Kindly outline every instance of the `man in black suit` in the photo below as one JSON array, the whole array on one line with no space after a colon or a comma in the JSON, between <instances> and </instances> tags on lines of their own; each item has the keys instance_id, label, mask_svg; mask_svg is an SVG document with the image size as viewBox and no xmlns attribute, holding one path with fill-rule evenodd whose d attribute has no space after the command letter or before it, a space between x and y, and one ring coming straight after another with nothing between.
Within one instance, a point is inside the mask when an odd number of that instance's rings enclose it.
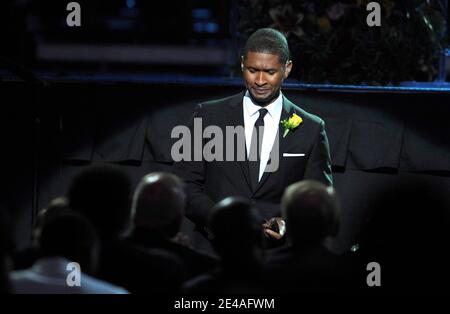
<instances>
[{"instance_id":1,"label":"man in black suit","mask_svg":"<svg viewBox=\"0 0 450 314\"><path fill-rule=\"evenodd\" d=\"M280 200L285 188L292 183L305 179L313 179L328 185L332 185L331 163L328 143L323 120L305 111L288 100L280 91L282 83L289 75L293 65L289 57L289 51L286 38L278 31L268 28L259 30L250 36L243 50L241 65L246 91L230 97L201 104L196 108L190 125L192 134L200 134L194 129L200 120L203 131L209 127L218 128L227 136L227 127L241 127L243 131L232 137L214 137L215 143L224 144L221 148L222 156L211 160L210 156L205 156L205 137L213 137L203 134L203 158L186 159L176 164L180 176L184 178L188 191L187 217L193 221L201 232L209 233L205 227L211 209L215 203L229 196L242 196L250 200L252 205L260 211L262 217L272 223L272 218L280 216ZM277 219L275 224L267 223L263 225L267 236L274 239L282 237L282 221ZM194 141L189 147L193 147L193 155L200 153ZM245 158L239 158L239 152L244 152Z\"/></svg>"}]
</instances>

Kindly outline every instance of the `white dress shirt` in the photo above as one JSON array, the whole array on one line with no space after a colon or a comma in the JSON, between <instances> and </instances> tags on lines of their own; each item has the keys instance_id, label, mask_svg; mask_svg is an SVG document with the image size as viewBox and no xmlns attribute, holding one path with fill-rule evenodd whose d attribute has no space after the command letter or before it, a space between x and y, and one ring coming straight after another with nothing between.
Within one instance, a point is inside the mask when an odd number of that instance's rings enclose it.
<instances>
[{"instance_id":1,"label":"white dress shirt","mask_svg":"<svg viewBox=\"0 0 450 314\"><path fill-rule=\"evenodd\" d=\"M248 90L244 95L243 104L244 124L246 141L247 155L247 159L249 156L251 143L251 139L254 125L259 116L259 109L264 108L268 110L268 112L264 118L264 131L262 143L260 163L259 176L258 182L262 178L265 168L266 168L279 127L280 120L283 104L283 97L281 91L279 96L270 104L266 107L262 107L254 104L250 97Z\"/></svg>"},{"instance_id":2,"label":"white dress shirt","mask_svg":"<svg viewBox=\"0 0 450 314\"><path fill-rule=\"evenodd\" d=\"M66 279L70 272L66 268L70 262L63 258L54 257L50 258L42 258L36 261L34 265L29 269L11 272L10 278L13 289L13 293L24 294L127 294L128 292L122 288L95 278L81 272L80 279L81 286L67 286Z\"/></svg>"}]
</instances>

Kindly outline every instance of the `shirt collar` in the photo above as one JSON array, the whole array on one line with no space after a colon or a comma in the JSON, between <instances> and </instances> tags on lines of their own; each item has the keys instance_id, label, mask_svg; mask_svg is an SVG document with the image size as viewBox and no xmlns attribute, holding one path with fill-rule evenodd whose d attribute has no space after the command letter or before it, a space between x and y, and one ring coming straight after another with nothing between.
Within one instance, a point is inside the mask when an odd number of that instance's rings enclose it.
<instances>
[{"instance_id":1,"label":"shirt collar","mask_svg":"<svg viewBox=\"0 0 450 314\"><path fill-rule=\"evenodd\" d=\"M248 90L247 90L244 96L244 102L243 100L244 107L248 115L251 116L255 115L260 110L258 109L264 108L268 110L268 112L269 116L273 118L277 116L277 113L281 112L282 105L283 99L283 95L281 91L280 92L279 96L270 104L268 106L264 107L259 106L253 103L249 94Z\"/></svg>"}]
</instances>

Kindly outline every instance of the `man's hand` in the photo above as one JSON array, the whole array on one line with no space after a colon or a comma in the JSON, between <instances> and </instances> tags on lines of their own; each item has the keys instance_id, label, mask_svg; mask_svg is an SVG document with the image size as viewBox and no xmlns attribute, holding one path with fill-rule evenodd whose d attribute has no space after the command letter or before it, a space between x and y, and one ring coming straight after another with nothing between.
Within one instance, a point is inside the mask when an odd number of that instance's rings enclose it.
<instances>
[{"instance_id":1,"label":"man's hand","mask_svg":"<svg viewBox=\"0 0 450 314\"><path fill-rule=\"evenodd\" d=\"M273 217L267 221L261 226L263 226L264 234L269 238L277 240L281 240L283 237L286 231L285 224L284 220L278 217Z\"/></svg>"}]
</instances>

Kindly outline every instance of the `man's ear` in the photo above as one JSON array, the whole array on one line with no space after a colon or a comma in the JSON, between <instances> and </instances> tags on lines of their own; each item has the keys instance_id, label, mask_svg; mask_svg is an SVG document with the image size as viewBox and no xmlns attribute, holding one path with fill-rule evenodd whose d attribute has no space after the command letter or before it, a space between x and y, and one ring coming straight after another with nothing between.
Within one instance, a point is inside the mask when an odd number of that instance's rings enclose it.
<instances>
[{"instance_id":1,"label":"man's ear","mask_svg":"<svg viewBox=\"0 0 450 314\"><path fill-rule=\"evenodd\" d=\"M288 60L286 63L284 73L284 79L286 79L289 75L292 69L293 64L291 60Z\"/></svg>"}]
</instances>

